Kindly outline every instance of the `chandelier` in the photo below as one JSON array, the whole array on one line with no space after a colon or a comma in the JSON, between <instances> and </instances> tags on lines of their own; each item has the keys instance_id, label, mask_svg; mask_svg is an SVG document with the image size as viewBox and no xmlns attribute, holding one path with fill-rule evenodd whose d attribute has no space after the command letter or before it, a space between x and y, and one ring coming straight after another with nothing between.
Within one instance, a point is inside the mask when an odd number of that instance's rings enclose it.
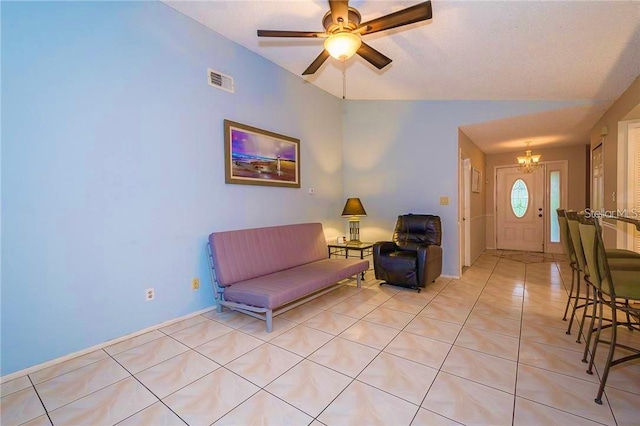
<instances>
[{"instance_id":1,"label":"chandelier","mask_svg":"<svg viewBox=\"0 0 640 426\"><path fill-rule=\"evenodd\" d=\"M518 156L517 159L520 170L525 173L531 173L538 169L540 166L539 160L540 162L541 155L532 155L532 151L529 147L530 141L526 142L527 148L524 156Z\"/></svg>"}]
</instances>

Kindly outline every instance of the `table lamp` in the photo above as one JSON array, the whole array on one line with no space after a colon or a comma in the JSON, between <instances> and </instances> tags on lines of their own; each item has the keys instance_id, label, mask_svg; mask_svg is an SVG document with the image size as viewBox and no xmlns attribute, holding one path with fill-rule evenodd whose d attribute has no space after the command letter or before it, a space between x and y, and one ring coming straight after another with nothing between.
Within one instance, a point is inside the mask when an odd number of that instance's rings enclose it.
<instances>
[{"instance_id":1,"label":"table lamp","mask_svg":"<svg viewBox=\"0 0 640 426\"><path fill-rule=\"evenodd\" d=\"M359 198L348 198L342 213L342 217L349 217L349 225L350 239L348 243L355 244L360 243L359 236L359 217L366 216L367 214Z\"/></svg>"}]
</instances>

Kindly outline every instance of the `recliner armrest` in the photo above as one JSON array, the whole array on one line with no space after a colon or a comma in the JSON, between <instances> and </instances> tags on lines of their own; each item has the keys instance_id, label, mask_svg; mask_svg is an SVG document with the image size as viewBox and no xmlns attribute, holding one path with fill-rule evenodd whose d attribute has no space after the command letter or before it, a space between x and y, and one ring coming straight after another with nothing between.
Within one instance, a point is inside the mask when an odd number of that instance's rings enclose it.
<instances>
[{"instance_id":1,"label":"recliner armrest","mask_svg":"<svg viewBox=\"0 0 640 426\"><path fill-rule=\"evenodd\" d=\"M430 244L428 245L423 245L418 248L417 254L417 258L418 266L417 264L419 282L423 283L424 286L430 281L430 277L426 277L427 271L427 265L430 260L434 258L441 257L443 252L442 247L434 244ZM440 275L439 271L436 277ZM440 267L441 270L441 264Z\"/></svg>"},{"instance_id":2,"label":"recliner armrest","mask_svg":"<svg viewBox=\"0 0 640 426\"><path fill-rule=\"evenodd\" d=\"M395 243L386 241L381 241L383 242L378 242L374 243L373 250L373 254L374 258L380 255L381 254L389 253L394 251L398 249Z\"/></svg>"},{"instance_id":3,"label":"recliner armrest","mask_svg":"<svg viewBox=\"0 0 640 426\"><path fill-rule=\"evenodd\" d=\"M417 253L418 265L424 265L427 261L431 253L438 254L442 254L442 247L434 244L425 244L418 247Z\"/></svg>"}]
</instances>

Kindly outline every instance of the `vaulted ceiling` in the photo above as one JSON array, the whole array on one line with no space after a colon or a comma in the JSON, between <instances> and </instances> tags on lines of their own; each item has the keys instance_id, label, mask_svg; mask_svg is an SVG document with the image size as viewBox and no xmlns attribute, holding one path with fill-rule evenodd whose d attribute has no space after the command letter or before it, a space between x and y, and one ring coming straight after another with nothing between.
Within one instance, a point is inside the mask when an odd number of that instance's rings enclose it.
<instances>
[{"instance_id":1,"label":"vaulted ceiling","mask_svg":"<svg viewBox=\"0 0 640 426\"><path fill-rule=\"evenodd\" d=\"M524 138L534 141L531 146L550 146L588 143L588 131L609 106L640 74L640 1L448 1L432 0L432 20L364 36L364 41L394 61L380 71L356 55L345 62L346 98L360 100L517 100L576 101L574 106L552 113L543 113L491 123L470 123L462 129L487 153L521 150ZM321 51L323 39L257 38L256 29L323 31L322 18L329 8L327 0L264 1L260 0L217 1L164 1L168 5L335 96L343 96L343 70L341 61L329 58L314 75L302 77L302 73ZM363 22L412 6L420 1L351 0L349 5L359 10Z\"/></svg>"}]
</instances>

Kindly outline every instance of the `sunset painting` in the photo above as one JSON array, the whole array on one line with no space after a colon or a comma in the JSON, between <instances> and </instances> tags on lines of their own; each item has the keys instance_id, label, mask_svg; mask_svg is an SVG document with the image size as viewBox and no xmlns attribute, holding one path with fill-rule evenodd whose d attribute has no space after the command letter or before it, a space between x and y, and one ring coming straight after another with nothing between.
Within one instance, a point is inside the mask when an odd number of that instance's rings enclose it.
<instances>
[{"instance_id":1,"label":"sunset painting","mask_svg":"<svg viewBox=\"0 0 640 426\"><path fill-rule=\"evenodd\" d=\"M256 185L300 187L299 176L299 140L237 123L225 120L225 156L226 182Z\"/></svg>"}]
</instances>

